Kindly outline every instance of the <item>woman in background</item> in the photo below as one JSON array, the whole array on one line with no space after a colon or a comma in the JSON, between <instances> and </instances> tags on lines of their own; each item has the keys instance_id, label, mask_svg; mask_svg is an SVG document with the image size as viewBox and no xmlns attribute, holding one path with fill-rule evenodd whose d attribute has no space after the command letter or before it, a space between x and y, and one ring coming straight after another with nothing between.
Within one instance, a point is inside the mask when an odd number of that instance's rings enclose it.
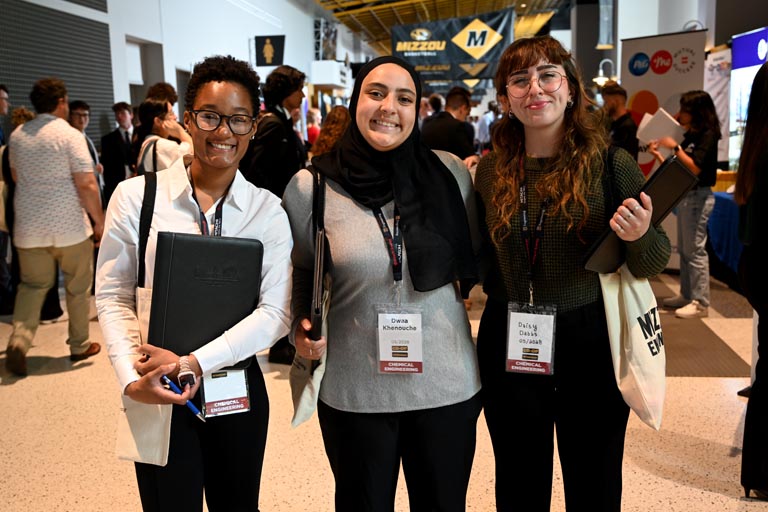
<instances>
[{"instance_id":1,"label":"woman in background","mask_svg":"<svg viewBox=\"0 0 768 512\"><path fill-rule=\"evenodd\" d=\"M329 152L340 138L350 124L351 119L348 108L338 105L333 107L323 123L322 128L317 139L312 146L311 151L311 156L317 156Z\"/></svg>"},{"instance_id":2,"label":"woman in background","mask_svg":"<svg viewBox=\"0 0 768 512\"><path fill-rule=\"evenodd\" d=\"M739 236L744 246L739 265L739 279L741 287L752 306L759 315L757 330L758 340L758 359L755 369L755 378L750 391L744 428L741 480L747 498L751 490L760 500L768 500L768 397L764 388L768 361L768 268L768 239L765 227L768 223L768 118L768 63L762 65L755 77L750 95L745 130L736 183L735 200L740 205Z\"/></svg>"},{"instance_id":3,"label":"woman in background","mask_svg":"<svg viewBox=\"0 0 768 512\"><path fill-rule=\"evenodd\" d=\"M659 146L671 149L674 155L692 172L698 176L698 183L682 200L677 207L678 250L680 255L680 295L663 299L663 307L675 308L675 315L679 318L707 317L710 299L709 262L706 250L707 226L715 201L711 188L716 183L718 140L721 136L720 125L712 98L706 91L696 90L684 93L680 100L680 108L676 118L685 131L683 142L679 145L669 136L650 143L648 149L661 163L665 158L658 150Z\"/></svg>"},{"instance_id":4,"label":"woman in background","mask_svg":"<svg viewBox=\"0 0 768 512\"><path fill-rule=\"evenodd\" d=\"M189 134L179 122L169 101L153 98L147 98L139 107L139 114L140 124L137 128L134 145L134 150L137 155L136 164L137 174L141 175L145 172L154 172L166 169L175 161L192 152L192 140ZM176 140L169 140L171 136Z\"/></svg>"}]
</instances>

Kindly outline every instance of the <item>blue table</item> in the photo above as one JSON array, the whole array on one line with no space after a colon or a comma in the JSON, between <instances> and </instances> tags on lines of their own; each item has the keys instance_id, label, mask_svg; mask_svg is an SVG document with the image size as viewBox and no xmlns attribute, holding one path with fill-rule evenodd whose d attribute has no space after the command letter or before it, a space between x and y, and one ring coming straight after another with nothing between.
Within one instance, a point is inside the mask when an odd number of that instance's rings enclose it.
<instances>
[{"instance_id":1,"label":"blue table","mask_svg":"<svg viewBox=\"0 0 768 512\"><path fill-rule=\"evenodd\" d=\"M742 251L742 245L738 238L738 230L739 208L735 202L732 194L724 192L714 192L715 204L708 222L708 230L710 243L714 252L721 261L735 272L737 272L739 259Z\"/></svg>"}]
</instances>

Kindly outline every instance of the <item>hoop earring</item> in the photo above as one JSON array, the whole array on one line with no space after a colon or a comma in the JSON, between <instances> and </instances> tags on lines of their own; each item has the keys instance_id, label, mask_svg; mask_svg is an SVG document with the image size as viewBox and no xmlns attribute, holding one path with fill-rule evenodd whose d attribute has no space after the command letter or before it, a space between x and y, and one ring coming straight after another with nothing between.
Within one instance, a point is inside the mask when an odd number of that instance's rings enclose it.
<instances>
[{"instance_id":1,"label":"hoop earring","mask_svg":"<svg viewBox=\"0 0 768 512\"><path fill-rule=\"evenodd\" d=\"M566 104L566 107L570 109L571 108L573 107L574 103L573 99L569 98L569 99Z\"/></svg>"}]
</instances>

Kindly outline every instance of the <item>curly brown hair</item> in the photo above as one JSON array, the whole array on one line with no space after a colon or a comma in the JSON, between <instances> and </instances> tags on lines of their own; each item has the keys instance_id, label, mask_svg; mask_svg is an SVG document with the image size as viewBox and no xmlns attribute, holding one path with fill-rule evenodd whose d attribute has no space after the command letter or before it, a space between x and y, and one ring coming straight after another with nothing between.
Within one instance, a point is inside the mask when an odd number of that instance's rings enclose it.
<instances>
[{"instance_id":1,"label":"curly brown hair","mask_svg":"<svg viewBox=\"0 0 768 512\"><path fill-rule=\"evenodd\" d=\"M333 147L350 124L351 118L349 111L346 107L337 105L333 107L326 118L323 122L319 136L313 145L311 149L313 156L317 156L331 151Z\"/></svg>"},{"instance_id":2,"label":"curly brown hair","mask_svg":"<svg viewBox=\"0 0 768 512\"><path fill-rule=\"evenodd\" d=\"M583 213L577 225L577 232L585 225L589 210L586 200L586 195L593 177L593 168L600 162L607 145L603 127L587 109L594 104L585 93L581 75L571 54L565 50L559 42L549 35L517 40L505 50L500 60L494 81L498 97L508 113L510 104L506 89L508 79L512 73L535 65L542 61L562 66L565 71L573 104L565 110L563 140L552 142L559 145L556 156L550 163L550 172L538 183L536 188L541 197L550 199L556 209L550 214L559 213L568 218L568 230L572 229L576 222L568 207L571 203L578 205ZM493 205L499 213L498 220L495 225L489 226L492 240L498 244L509 235L512 217L517 211L519 203L519 188L526 175L520 163L525 156L525 133L523 124L517 119L505 115L498 122L491 136L496 153L496 174L493 196Z\"/></svg>"}]
</instances>

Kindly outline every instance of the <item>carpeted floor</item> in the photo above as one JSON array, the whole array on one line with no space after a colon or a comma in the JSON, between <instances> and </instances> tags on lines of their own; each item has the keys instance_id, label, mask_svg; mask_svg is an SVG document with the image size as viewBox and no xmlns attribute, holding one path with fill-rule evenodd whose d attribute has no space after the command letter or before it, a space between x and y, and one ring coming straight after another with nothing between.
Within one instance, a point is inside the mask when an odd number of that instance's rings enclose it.
<instances>
[{"instance_id":1,"label":"carpeted floor","mask_svg":"<svg viewBox=\"0 0 768 512\"><path fill-rule=\"evenodd\" d=\"M667 377L748 377L750 373L750 366L713 332L702 319L678 319L672 310L666 310L661 313L661 320L667 357ZM663 298L674 296L674 292L658 279L652 279L651 283L659 305ZM731 309L738 312L742 309L738 304Z\"/></svg>"}]
</instances>

